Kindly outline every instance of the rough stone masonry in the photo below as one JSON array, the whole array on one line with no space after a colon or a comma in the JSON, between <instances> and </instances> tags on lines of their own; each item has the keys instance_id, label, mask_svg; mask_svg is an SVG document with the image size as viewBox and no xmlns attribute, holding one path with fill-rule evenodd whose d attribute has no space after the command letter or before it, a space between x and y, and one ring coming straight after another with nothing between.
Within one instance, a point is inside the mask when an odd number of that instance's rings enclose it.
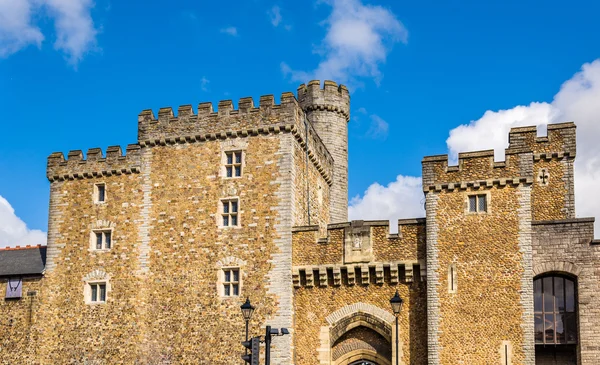
<instances>
[{"instance_id":1,"label":"rough stone masonry","mask_svg":"<svg viewBox=\"0 0 600 365\"><path fill-rule=\"evenodd\" d=\"M435 365L486 364L516 365L559 364L595 365L600 363L600 312L596 303L600 285L600 242L594 239L593 218L576 218L574 196L575 123L550 124L546 137L539 137L535 127L514 128L509 132L505 161L495 161L493 151L464 152L453 167L446 154L423 158L423 191L427 217L397 220L398 233L390 234L389 221L348 221L348 124L351 98L346 87L330 81L312 81L292 93L283 93L277 105L272 95L262 96L257 106L251 98L241 98L235 109L232 100L198 105L142 111L138 117L138 140L124 151L118 146L87 151L55 152L48 157L47 177L50 182L48 245L43 251L44 269L28 272L18 269L37 256L0 249L0 263L13 260L0 269L0 292L4 293L21 284L23 297L0 300L0 364L241 364L244 324L239 307L248 297L256 308L248 329L253 336L263 334L266 326L289 328L290 334L273 339L270 362L275 365L431 364ZM393 314L389 299L397 292L404 301L401 312ZM567 282L575 283L574 289L564 289ZM26 253L40 248L18 248Z\"/></svg>"}]
</instances>

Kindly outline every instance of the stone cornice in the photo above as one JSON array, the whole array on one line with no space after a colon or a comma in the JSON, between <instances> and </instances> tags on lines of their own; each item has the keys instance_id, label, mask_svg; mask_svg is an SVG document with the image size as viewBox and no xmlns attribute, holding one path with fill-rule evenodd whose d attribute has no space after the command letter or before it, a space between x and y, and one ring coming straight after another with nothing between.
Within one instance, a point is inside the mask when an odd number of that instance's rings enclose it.
<instances>
[{"instance_id":1,"label":"stone cornice","mask_svg":"<svg viewBox=\"0 0 600 365\"><path fill-rule=\"evenodd\" d=\"M462 190L466 190L469 188L476 188L485 187L489 188L495 186L505 186L510 185L514 186L523 185L529 185L533 183L533 177L515 177L513 178L503 178L482 180L466 181L444 183L432 185L423 186L423 190L425 193L433 191L437 192L446 191L452 191L456 189Z\"/></svg>"},{"instance_id":2,"label":"stone cornice","mask_svg":"<svg viewBox=\"0 0 600 365\"><path fill-rule=\"evenodd\" d=\"M384 284L384 268L390 270L389 284L398 284L402 276L406 282L413 282L415 266L419 267L420 280L424 281L426 277L426 265L424 261L420 260L410 260L408 261L384 262L375 262L359 264L338 264L311 266L312 265L300 266L294 266L292 269L292 279L294 288L307 287L324 287L328 286L330 282L335 286L348 285L369 285L372 281L376 284ZM370 280L370 272L373 267L375 270L374 280ZM356 270L360 271L360 275L356 275Z\"/></svg>"},{"instance_id":3,"label":"stone cornice","mask_svg":"<svg viewBox=\"0 0 600 365\"><path fill-rule=\"evenodd\" d=\"M342 108L339 107L335 105L329 104L309 104L311 105L307 105L302 109L306 112L315 111L328 111L337 113L345 117L346 121L348 122L350 118L350 116L348 112Z\"/></svg>"}]
</instances>

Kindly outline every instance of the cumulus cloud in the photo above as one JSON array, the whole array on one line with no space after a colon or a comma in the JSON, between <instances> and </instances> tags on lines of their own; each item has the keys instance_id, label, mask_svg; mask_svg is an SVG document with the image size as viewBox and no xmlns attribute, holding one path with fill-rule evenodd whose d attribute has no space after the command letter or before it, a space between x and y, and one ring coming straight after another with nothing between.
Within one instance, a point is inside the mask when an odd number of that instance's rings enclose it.
<instances>
[{"instance_id":1,"label":"cumulus cloud","mask_svg":"<svg viewBox=\"0 0 600 365\"><path fill-rule=\"evenodd\" d=\"M39 28L32 23L32 5L29 0L0 0L0 57L7 57L25 47L32 44L40 48L44 37Z\"/></svg>"},{"instance_id":2,"label":"cumulus cloud","mask_svg":"<svg viewBox=\"0 0 600 365\"><path fill-rule=\"evenodd\" d=\"M454 155L459 152L493 147L497 159L504 159L504 149L508 146L507 136L510 128L527 125L535 125L545 131L547 124L568 121L573 121L577 124L578 146L578 153L575 164L575 191L577 216L593 216L600 217L600 192L598 188L600 183L600 122L600 66L600 60L584 64L579 72L570 79L564 82L551 103L535 102L525 106L517 106L511 109L493 112L489 110L479 119L453 129L447 142L450 153ZM596 225L600 233L600 224Z\"/></svg>"},{"instance_id":3,"label":"cumulus cloud","mask_svg":"<svg viewBox=\"0 0 600 365\"><path fill-rule=\"evenodd\" d=\"M560 89L551 102L533 102L528 105L520 105L508 110L490 111L485 112L482 117L467 124L459 126L450 131L449 137L446 141L451 158L456 162L458 152L486 149L494 149L496 160L504 160L504 150L508 145L508 131L513 127L534 125L545 134L547 124L568 121L573 121L577 124L578 152L575 164L575 178L576 212L578 217L589 216L600 217L600 142L600 70L600 59L591 63L587 63L570 79L563 83ZM396 181L384 187L377 183L370 186L362 197L352 199L349 210L351 216L355 219L365 216L372 217L374 212L384 219L406 216L422 210L420 186L416 188L414 184L410 184L411 179L416 179L420 182L420 178L410 178L400 175ZM600 233L600 219L596 225L596 230ZM414 194L413 198L403 196L403 194ZM381 214L377 211L381 205Z\"/></svg>"},{"instance_id":4,"label":"cumulus cloud","mask_svg":"<svg viewBox=\"0 0 600 365\"><path fill-rule=\"evenodd\" d=\"M228 27L220 29L220 32L226 34L233 36L237 36L238 34L237 28L232 26Z\"/></svg>"},{"instance_id":5,"label":"cumulus cloud","mask_svg":"<svg viewBox=\"0 0 600 365\"><path fill-rule=\"evenodd\" d=\"M0 247L14 247L18 245L22 246L29 245L46 244L47 234L39 230L34 230L28 229L25 223L20 218L16 216L13 208L7 200L0 195Z\"/></svg>"},{"instance_id":6,"label":"cumulus cloud","mask_svg":"<svg viewBox=\"0 0 600 365\"><path fill-rule=\"evenodd\" d=\"M266 13L268 13L271 23L274 27L278 27L280 24L282 20L281 10L279 6L275 5Z\"/></svg>"},{"instance_id":7,"label":"cumulus cloud","mask_svg":"<svg viewBox=\"0 0 600 365\"><path fill-rule=\"evenodd\" d=\"M34 20L46 15L53 19L55 28L56 38L54 48L64 53L69 63L76 66L86 53L96 48L96 38L97 32L91 17L91 10L95 4L90 0L0 0L0 57L7 57L30 45L40 47L45 38L38 27L34 24Z\"/></svg>"},{"instance_id":8,"label":"cumulus cloud","mask_svg":"<svg viewBox=\"0 0 600 365\"><path fill-rule=\"evenodd\" d=\"M408 34L407 30L391 11L380 6L366 5L359 0L330 0L324 2L332 7L331 15L322 23L327 29L325 37L314 51L321 56L321 60L315 70L309 71L295 70L285 62L280 64L282 72L294 81L304 82L311 79L330 79L345 83L360 83L359 78L373 78L377 84L382 76L380 65L385 62L392 45L398 42L406 43Z\"/></svg>"},{"instance_id":9,"label":"cumulus cloud","mask_svg":"<svg viewBox=\"0 0 600 365\"><path fill-rule=\"evenodd\" d=\"M366 220L370 219L375 220L395 220L403 218L424 217L424 196L422 190L422 182L420 177L398 175L396 181L392 182L385 186L375 183L369 186L362 196L355 196L350 200L349 209L349 219L355 219ZM391 227L393 231L395 226L393 223Z\"/></svg>"},{"instance_id":10,"label":"cumulus cloud","mask_svg":"<svg viewBox=\"0 0 600 365\"><path fill-rule=\"evenodd\" d=\"M78 64L86 53L92 50L96 47L96 39L97 31L94 26L91 16L91 9L94 5L91 0L46 0L46 4L52 17L54 18L56 34L56 41L54 44L54 48L65 53L70 63L74 65Z\"/></svg>"}]
</instances>

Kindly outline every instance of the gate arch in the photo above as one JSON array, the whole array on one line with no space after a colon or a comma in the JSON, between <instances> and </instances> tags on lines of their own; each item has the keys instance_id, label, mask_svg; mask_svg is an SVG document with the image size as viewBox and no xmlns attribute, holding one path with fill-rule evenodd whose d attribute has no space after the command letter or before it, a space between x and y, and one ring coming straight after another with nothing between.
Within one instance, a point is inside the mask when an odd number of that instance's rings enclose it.
<instances>
[{"instance_id":1,"label":"gate arch","mask_svg":"<svg viewBox=\"0 0 600 365\"><path fill-rule=\"evenodd\" d=\"M349 365L361 360L369 361L379 365L390 365L394 359L395 342L392 340L395 334L394 325L395 318L391 313L371 304L361 303L355 303L343 307L329 315L326 319L329 325L321 327L319 355L321 365ZM402 359L402 344L399 343L399 355Z\"/></svg>"}]
</instances>

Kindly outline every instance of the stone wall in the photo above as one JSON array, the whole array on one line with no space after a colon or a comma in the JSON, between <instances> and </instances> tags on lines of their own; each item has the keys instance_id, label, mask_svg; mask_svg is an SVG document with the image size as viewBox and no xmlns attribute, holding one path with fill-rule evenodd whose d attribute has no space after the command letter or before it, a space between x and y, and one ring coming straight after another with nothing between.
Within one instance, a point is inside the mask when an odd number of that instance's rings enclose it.
<instances>
[{"instance_id":1,"label":"stone wall","mask_svg":"<svg viewBox=\"0 0 600 365\"><path fill-rule=\"evenodd\" d=\"M0 364L10 364L33 363L35 356L35 342L32 337L32 328L37 318L36 314L39 306L39 297L42 277L38 276L31 276L22 278L22 299L4 299L8 283L8 278L0 278L0 295L2 296L0 300Z\"/></svg>"},{"instance_id":2,"label":"stone wall","mask_svg":"<svg viewBox=\"0 0 600 365\"><path fill-rule=\"evenodd\" d=\"M333 184L331 190L331 207L330 211L332 223L344 222L348 220L348 135L347 123L350 116L349 93L346 87L331 81L325 81L322 89L318 80L313 80L306 85L302 84L298 89L298 102L306 114L308 121L312 124L333 158Z\"/></svg>"},{"instance_id":3,"label":"stone wall","mask_svg":"<svg viewBox=\"0 0 600 365\"><path fill-rule=\"evenodd\" d=\"M138 249L138 223L142 198L140 173L131 174L90 176L51 182L51 207L47 268L38 299L40 303L34 330L36 360L41 364L76 363L104 363L111 362L134 363L139 357L143 330L140 320L141 299L140 294L142 279L134 273L139 272ZM84 289L86 278L108 279L107 303L91 305L84 302ZM96 228L112 228L112 246L110 250L97 251L92 249L92 231ZM106 187L106 201L101 204L94 204L93 193L95 183L104 183Z\"/></svg>"},{"instance_id":4,"label":"stone wall","mask_svg":"<svg viewBox=\"0 0 600 365\"><path fill-rule=\"evenodd\" d=\"M514 364L530 364L528 354L524 353L523 347L528 339L522 325L525 308L521 293L532 295L528 288L523 288L522 277L526 276L524 264L526 258L520 248L520 219L515 207L528 208L521 205L515 187L493 188L487 190L447 191L439 192L435 216L438 229L436 242L428 242L428 254L435 250L437 261L428 261L428 273L435 271L437 275L428 274L428 283L435 288L429 299L438 307L428 330L438 337L429 341L437 347L438 359L430 358L430 364L491 364L500 362L499 351L502 341L510 341L513 347ZM474 192L490 194L488 213L468 214L465 209L467 195ZM455 265L457 273L456 292L449 292L449 265Z\"/></svg>"},{"instance_id":5,"label":"stone wall","mask_svg":"<svg viewBox=\"0 0 600 365\"><path fill-rule=\"evenodd\" d=\"M279 298L267 292L268 279L273 257L279 250L274 241L281 236L276 227L283 218L276 210L281 198L277 195L281 185L273 182L281 176L280 161L287 157L280 153L283 142L280 136L263 136L236 140L231 143L214 141L152 148L151 160L152 204L149 215L150 228L150 243L149 269L144 297L147 308L144 314L145 338L144 343L150 357L158 356L174 363L185 363L199 360L216 364L230 364L235 355L229 349L241 348L239 343L243 338L243 322L239 309L243 297L248 296L257 308L252 323L251 332L257 334L262 331L257 327L277 315ZM241 270L241 296L219 298L218 276L221 267L239 266ZM245 164L241 178L225 178L221 172L221 154L230 149L243 148ZM219 213L220 198L239 197L239 227L219 227L221 217Z\"/></svg>"},{"instance_id":6,"label":"stone wall","mask_svg":"<svg viewBox=\"0 0 600 365\"><path fill-rule=\"evenodd\" d=\"M576 153L576 127L574 123L549 124L547 130L547 136L537 137L537 127L522 127L510 129L509 138L509 147L506 154L529 152L533 152L533 175L535 182L532 193L533 215L534 220L566 219L575 217L574 194L574 179L573 164Z\"/></svg>"},{"instance_id":7,"label":"stone wall","mask_svg":"<svg viewBox=\"0 0 600 365\"><path fill-rule=\"evenodd\" d=\"M550 221L539 221L533 222L533 253L534 275L542 275L548 273L562 273L577 278L579 341L578 349L579 355L578 364L587 365L600 363L600 310L598 303L600 288L600 246L597 241L593 241L594 235L594 218L581 218Z\"/></svg>"},{"instance_id":8,"label":"stone wall","mask_svg":"<svg viewBox=\"0 0 600 365\"><path fill-rule=\"evenodd\" d=\"M399 235L389 235L388 222L374 221L357 222L329 225L327 238L320 238L318 227L295 227L293 235L294 305L295 350L294 355L295 364L332 364L349 351L357 350L360 354L369 353L365 347L362 352L352 346L364 342L360 334L369 330L359 325L362 320L380 327L376 339L368 346L389 346L383 354L393 353L392 335L393 321L389 301L397 289L405 302L400 318L400 364L427 364L426 333L426 286L424 280L424 263L418 261L425 252L424 222L420 220L405 220L399 222ZM349 256L344 254L345 250L356 249L353 233L360 232L368 236L368 241L364 236L360 244L369 246L368 253L351 257L360 261L348 261ZM341 329L334 325L331 318L339 313L342 317L356 315L356 319L346 319L347 323ZM351 328L359 328L355 334ZM360 319L365 316L371 319Z\"/></svg>"}]
</instances>

